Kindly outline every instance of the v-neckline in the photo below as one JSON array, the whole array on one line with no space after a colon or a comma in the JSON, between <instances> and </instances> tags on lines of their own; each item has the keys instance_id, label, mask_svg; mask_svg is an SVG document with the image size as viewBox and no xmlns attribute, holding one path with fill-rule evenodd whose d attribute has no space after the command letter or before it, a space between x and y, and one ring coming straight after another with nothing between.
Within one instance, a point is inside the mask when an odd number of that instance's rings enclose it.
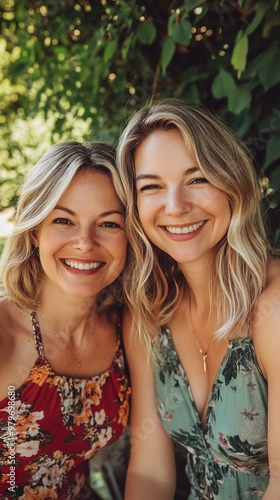
<instances>
[{"instance_id":1,"label":"v-neckline","mask_svg":"<svg viewBox=\"0 0 280 500\"><path fill-rule=\"evenodd\" d=\"M187 376L178 354L172 337L172 333L169 327L162 327L166 332L176 358L178 362L179 367L187 386L195 416L196 421L199 425L204 440L208 433L209 427L209 417L211 412L213 400L213 395L215 392L220 375L226 364L232 348L234 344L246 342L247 343L251 343L251 339L250 336L243 337L238 339L229 339L226 351L214 378L209 395L206 406L205 419L205 426L203 426L193 395L193 393Z\"/></svg>"}]
</instances>

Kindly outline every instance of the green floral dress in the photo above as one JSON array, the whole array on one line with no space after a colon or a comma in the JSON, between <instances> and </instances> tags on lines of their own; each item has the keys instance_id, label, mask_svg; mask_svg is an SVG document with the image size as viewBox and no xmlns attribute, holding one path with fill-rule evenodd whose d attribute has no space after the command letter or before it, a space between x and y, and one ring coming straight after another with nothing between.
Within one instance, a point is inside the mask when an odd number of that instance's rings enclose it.
<instances>
[{"instance_id":1,"label":"green floral dress","mask_svg":"<svg viewBox=\"0 0 280 500\"><path fill-rule=\"evenodd\" d=\"M216 376L208 402L205 433L203 430L188 381L175 349L169 328L162 328L159 334L159 339L155 354L155 366L157 389L158 406L163 425L170 436L186 448L187 452L186 472L191 486L191 493L188 498L192 500L254 500L261 499L267 487L269 479L267 444L267 406L268 396L267 383L262 374L258 365L251 337L231 340L224 358Z\"/></svg>"}]
</instances>

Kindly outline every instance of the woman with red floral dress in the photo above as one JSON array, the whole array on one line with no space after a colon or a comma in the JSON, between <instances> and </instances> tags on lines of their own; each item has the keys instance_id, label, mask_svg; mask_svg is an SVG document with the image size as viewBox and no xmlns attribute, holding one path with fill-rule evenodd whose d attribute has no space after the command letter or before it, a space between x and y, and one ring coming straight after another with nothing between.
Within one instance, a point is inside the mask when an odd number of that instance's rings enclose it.
<instances>
[{"instance_id":1,"label":"woman with red floral dress","mask_svg":"<svg viewBox=\"0 0 280 500\"><path fill-rule=\"evenodd\" d=\"M115 153L113 148L100 143L82 144L73 141L53 146L29 172L21 192L13 233L7 242L1 261L5 293L0 302L0 493L1 499L94 499L89 483L89 461L99 449L115 441L123 433L128 421L130 388L123 355L121 332L122 289L120 276L126 260L126 240L122 191L115 168Z\"/></svg>"}]
</instances>

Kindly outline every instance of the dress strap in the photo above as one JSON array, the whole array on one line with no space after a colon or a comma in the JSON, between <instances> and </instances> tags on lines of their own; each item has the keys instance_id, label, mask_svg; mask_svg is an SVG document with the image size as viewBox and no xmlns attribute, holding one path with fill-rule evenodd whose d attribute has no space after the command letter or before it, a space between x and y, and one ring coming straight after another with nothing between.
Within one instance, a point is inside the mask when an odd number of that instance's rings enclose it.
<instances>
[{"instance_id":1,"label":"dress strap","mask_svg":"<svg viewBox=\"0 0 280 500\"><path fill-rule=\"evenodd\" d=\"M38 353L39 356L43 356L44 354L42 340L41 335L40 328L37 317L36 313L33 311L34 312L30 312L30 316L32 324L33 331L36 349Z\"/></svg>"}]
</instances>

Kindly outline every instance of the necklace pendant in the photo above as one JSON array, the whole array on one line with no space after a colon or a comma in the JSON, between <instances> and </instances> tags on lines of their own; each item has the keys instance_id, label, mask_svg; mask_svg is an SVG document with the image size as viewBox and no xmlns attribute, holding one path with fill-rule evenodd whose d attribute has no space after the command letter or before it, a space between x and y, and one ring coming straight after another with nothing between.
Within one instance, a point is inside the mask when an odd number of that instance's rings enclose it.
<instances>
[{"instance_id":1,"label":"necklace pendant","mask_svg":"<svg viewBox=\"0 0 280 500\"><path fill-rule=\"evenodd\" d=\"M205 355L202 355L203 361L203 372L206 373L207 371L206 358L207 360L207 354L203 354Z\"/></svg>"}]
</instances>

